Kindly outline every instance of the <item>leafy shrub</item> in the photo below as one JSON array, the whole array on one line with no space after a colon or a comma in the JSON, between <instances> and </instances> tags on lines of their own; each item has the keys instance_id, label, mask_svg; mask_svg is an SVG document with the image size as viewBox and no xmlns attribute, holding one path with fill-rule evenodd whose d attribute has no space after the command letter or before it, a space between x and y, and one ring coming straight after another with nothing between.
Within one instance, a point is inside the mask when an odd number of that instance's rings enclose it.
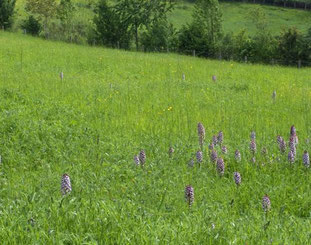
<instances>
[{"instance_id":1,"label":"leafy shrub","mask_svg":"<svg viewBox=\"0 0 311 245\"><path fill-rule=\"evenodd\" d=\"M39 34L41 30L41 26L40 22L37 19L33 18L35 17L31 15L22 23L21 28L26 30L27 32L28 33L35 36L39 35Z\"/></svg>"},{"instance_id":2,"label":"leafy shrub","mask_svg":"<svg viewBox=\"0 0 311 245\"><path fill-rule=\"evenodd\" d=\"M10 28L12 24L12 17L14 13L14 9L16 0L0 0L0 25L1 29L3 27L6 29Z\"/></svg>"},{"instance_id":3,"label":"leafy shrub","mask_svg":"<svg viewBox=\"0 0 311 245\"><path fill-rule=\"evenodd\" d=\"M172 25L170 25L167 21L163 20L164 21L158 21L149 26L146 31L142 33L141 42L143 46L145 51L156 51L161 52L165 51L170 50L170 51L175 50L176 40L175 31Z\"/></svg>"}]
</instances>

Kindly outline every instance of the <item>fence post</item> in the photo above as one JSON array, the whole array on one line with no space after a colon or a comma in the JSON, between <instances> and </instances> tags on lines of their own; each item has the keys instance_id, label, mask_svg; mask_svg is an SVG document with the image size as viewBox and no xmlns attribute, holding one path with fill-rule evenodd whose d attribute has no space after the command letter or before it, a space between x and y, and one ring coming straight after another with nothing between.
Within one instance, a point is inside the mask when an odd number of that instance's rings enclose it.
<instances>
[{"instance_id":1,"label":"fence post","mask_svg":"<svg viewBox=\"0 0 311 245\"><path fill-rule=\"evenodd\" d=\"M193 50L193 51L193 55L195 58L196 54L195 50Z\"/></svg>"},{"instance_id":2,"label":"fence post","mask_svg":"<svg viewBox=\"0 0 311 245\"><path fill-rule=\"evenodd\" d=\"M25 28L24 30L24 34L26 35L27 34L27 30Z\"/></svg>"},{"instance_id":3,"label":"fence post","mask_svg":"<svg viewBox=\"0 0 311 245\"><path fill-rule=\"evenodd\" d=\"M246 57L245 55L244 60L246 64L248 60L247 61L247 56Z\"/></svg>"},{"instance_id":4,"label":"fence post","mask_svg":"<svg viewBox=\"0 0 311 245\"><path fill-rule=\"evenodd\" d=\"M298 60L298 67L300 70L301 66L301 60Z\"/></svg>"}]
</instances>

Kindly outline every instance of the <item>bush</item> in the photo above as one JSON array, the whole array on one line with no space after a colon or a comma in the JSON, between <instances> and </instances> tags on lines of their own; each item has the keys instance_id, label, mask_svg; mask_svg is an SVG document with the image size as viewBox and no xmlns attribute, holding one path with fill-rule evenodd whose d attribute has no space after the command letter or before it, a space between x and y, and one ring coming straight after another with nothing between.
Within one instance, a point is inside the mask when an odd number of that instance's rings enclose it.
<instances>
[{"instance_id":1,"label":"bush","mask_svg":"<svg viewBox=\"0 0 311 245\"><path fill-rule=\"evenodd\" d=\"M109 6L108 5L106 0L101 0L96 10L96 16L94 17L96 41L100 44L115 48L121 48L128 49L130 45L131 37L130 39L130 34L128 31L128 25L120 20L120 16L116 12L114 8Z\"/></svg>"},{"instance_id":2,"label":"bush","mask_svg":"<svg viewBox=\"0 0 311 245\"><path fill-rule=\"evenodd\" d=\"M26 30L26 32L30 34L35 36L39 35L39 34L41 30L41 25L37 19L36 19L31 15L22 23L21 28L25 30Z\"/></svg>"},{"instance_id":3,"label":"bush","mask_svg":"<svg viewBox=\"0 0 311 245\"><path fill-rule=\"evenodd\" d=\"M277 47L279 58L280 59L282 64L287 65L296 65L299 59L300 60L305 61L309 59L308 48L307 43L303 37L298 31L296 28L290 28L286 30L283 30L279 38L278 39L278 47Z\"/></svg>"},{"instance_id":4,"label":"bush","mask_svg":"<svg viewBox=\"0 0 311 245\"><path fill-rule=\"evenodd\" d=\"M202 29L200 25L194 22L192 23L182 27L179 34L178 41L178 52L190 55L191 54L195 51L196 55L201 56L207 57L209 54L209 47L206 36L203 29Z\"/></svg>"},{"instance_id":5,"label":"bush","mask_svg":"<svg viewBox=\"0 0 311 245\"><path fill-rule=\"evenodd\" d=\"M234 36L233 41L234 59L238 61L244 61L245 59L246 56L248 60L252 60L252 59L254 55L254 41L247 35L246 30L243 30Z\"/></svg>"},{"instance_id":6,"label":"bush","mask_svg":"<svg viewBox=\"0 0 311 245\"><path fill-rule=\"evenodd\" d=\"M221 44L220 51L221 49L221 57L224 59L229 60L233 58L234 54L234 40L233 33L227 33L223 38Z\"/></svg>"},{"instance_id":7,"label":"bush","mask_svg":"<svg viewBox=\"0 0 311 245\"><path fill-rule=\"evenodd\" d=\"M16 0L0 0L0 28L4 27L4 29L7 29L11 27L13 20L12 22L12 17L14 13L14 9Z\"/></svg>"},{"instance_id":8,"label":"bush","mask_svg":"<svg viewBox=\"0 0 311 245\"><path fill-rule=\"evenodd\" d=\"M144 48L144 51L157 51L159 52L176 50L176 38L175 31L172 25L170 25L167 21L163 20L162 21L158 21L149 26L146 31L142 33L141 42Z\"/></svg>"},{"instance_id":9,"label":"bush","mask_svg":"<svg viewBox=\"0 0 311 245\"><path fill-rule=\"evenodd\" d=\"M46 36L51 39L80 44L86 44L87 42L87 38L89 31L90 27L89 23L85 20L81 18L75 18L77 19L73 19L72 24L71 22L70 28L66 28L61 20L57 19L52 19L48 24L46 30L47 28L48 33L46 33L42 32L42 36L46 37Z\"/></svg>"}]
</instances>

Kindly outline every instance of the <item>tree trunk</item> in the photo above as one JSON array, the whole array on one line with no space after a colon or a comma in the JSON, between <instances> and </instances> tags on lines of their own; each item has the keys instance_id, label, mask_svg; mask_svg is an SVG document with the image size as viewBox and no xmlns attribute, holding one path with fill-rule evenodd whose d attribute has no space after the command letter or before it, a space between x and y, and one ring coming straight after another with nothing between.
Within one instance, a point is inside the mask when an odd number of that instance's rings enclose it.
<instances>
[{"instance_id":1,"label":"tree trunk","mask_svg":"<svg viewBox=\"0 0 311 245\"><path fill-rule=\"evenodd\" d=\"M137 52L139 48L138 43L138 27L139 26L135 25L135 38L136 50Z\"/></svg>"}]
</instances>

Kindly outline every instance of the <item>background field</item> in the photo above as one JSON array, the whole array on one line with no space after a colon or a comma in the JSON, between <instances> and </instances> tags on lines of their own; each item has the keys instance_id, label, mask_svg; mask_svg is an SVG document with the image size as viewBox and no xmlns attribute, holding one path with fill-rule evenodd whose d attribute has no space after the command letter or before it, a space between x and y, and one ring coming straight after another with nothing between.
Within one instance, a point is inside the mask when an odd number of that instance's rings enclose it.
<instances>
[{"instance_id":1,"label":"background field","mask_svg":"<svg viewBox=\"0 0 311 245\"><path fill-rule=\"evenodd\" d=\"M302 163L302 153L306 148L310 153L310 144L305 141L310 135L311 70L212 61L175 55L137 53L56 43L19 35L0 32L0 130L2 163L0 168L0 240L6 244L54 243L59 244L94 244L98 241L103 244L246 244L307 244L311 237L311 210L310 169L305 169ZM226 167L224 177L220 178L208 157L207 144L204 148L204 164L190 168L186 165L198 149L197 122L202 122L206 128L208 140L221 129L224 133L224 142L229 152L224 158ZM291 124L296 125L299 141L296 164L290 166L286 156L278 153L275 137L280 133L287 141ZM73 192L62 200L60 192L60 177L65 172L71 176ZM252 130L256 131L258 152L256 164L250 162L249 135ZM184 189L187 184L194 186L195 198L194 204L190 210L184 200ZM134 165L132 157L144 148L147 155L146 167L142 169ZM265 193L270 196L272 208L266 217L261 206L261 200ZM233 171L239 171L242 176L242 185L238 190L233 181ZM242 162L237 164L234 160L235 148L242 152ZM176 149L173 158L169 160L167 152L170 145ZM260 151L265 145L268 149L268 157L261 156ZM276 103L272 102L271 95L275 89L277 93ZM62 82L58 76L62 70L65 76ZM217 83L211 81L212 74L217 76ZM184 72L186 79L181 79Z\"/></svg>"},{"instance_id":2,"label":"background field","mask_svg":"<svg viewBox=\"0 0 311 245\"><path fill-rule=\"evenodd\" d=\"M222 2L220 3L223 13L223 28L225 32L233 32L235 33L245 28L249 33L254 34L256 30L254 25L250 18L251 12L255 8L261 8L266 15L269 28L274 35L278 35L282 28L297 27L300 31L305 32L311 27L311 11L308 11L278 7L261 5L257 4L241 3L236 2L234 3L228 3ZM193 4L185 2L178 2L173 11L169 16L169 19L178 30L183 24L190 23L193 9ZM75 17L76 21L78 20L82 23L88 24L93 17L93 11L87 7L89 2L95 4L96 1L88 1L76 0L75 2L78 10ZM17 0L17 13L16 17L18 20L15 25L18 26L21 21L26 18L26 14L24 10L24 0Z\"/></svg>"},{"instance_id":3,"label":"background field","mask_svg":"<svg viewBox=\"0 0 311 245\"><path fill-rule=\"evenodd\" d=\"M238 3L229 3L221 2L220 4L223 14L223 27L225 32L237 32L244 28L250 33L252 34L256 31L255 26L250 17L251 11L255 8L261 8L266 15L269 28L272 33L276 35L279 34L282 28L297 27L300 31L305 32L311 27L311 12L309 11L300 10L283 8L256 4ZM170 16L170 21L178 28L183 24L191 21L191 17L193 8L193 4L187 3L178 3L175 9Z\"/></svg>"}]
</instances>

